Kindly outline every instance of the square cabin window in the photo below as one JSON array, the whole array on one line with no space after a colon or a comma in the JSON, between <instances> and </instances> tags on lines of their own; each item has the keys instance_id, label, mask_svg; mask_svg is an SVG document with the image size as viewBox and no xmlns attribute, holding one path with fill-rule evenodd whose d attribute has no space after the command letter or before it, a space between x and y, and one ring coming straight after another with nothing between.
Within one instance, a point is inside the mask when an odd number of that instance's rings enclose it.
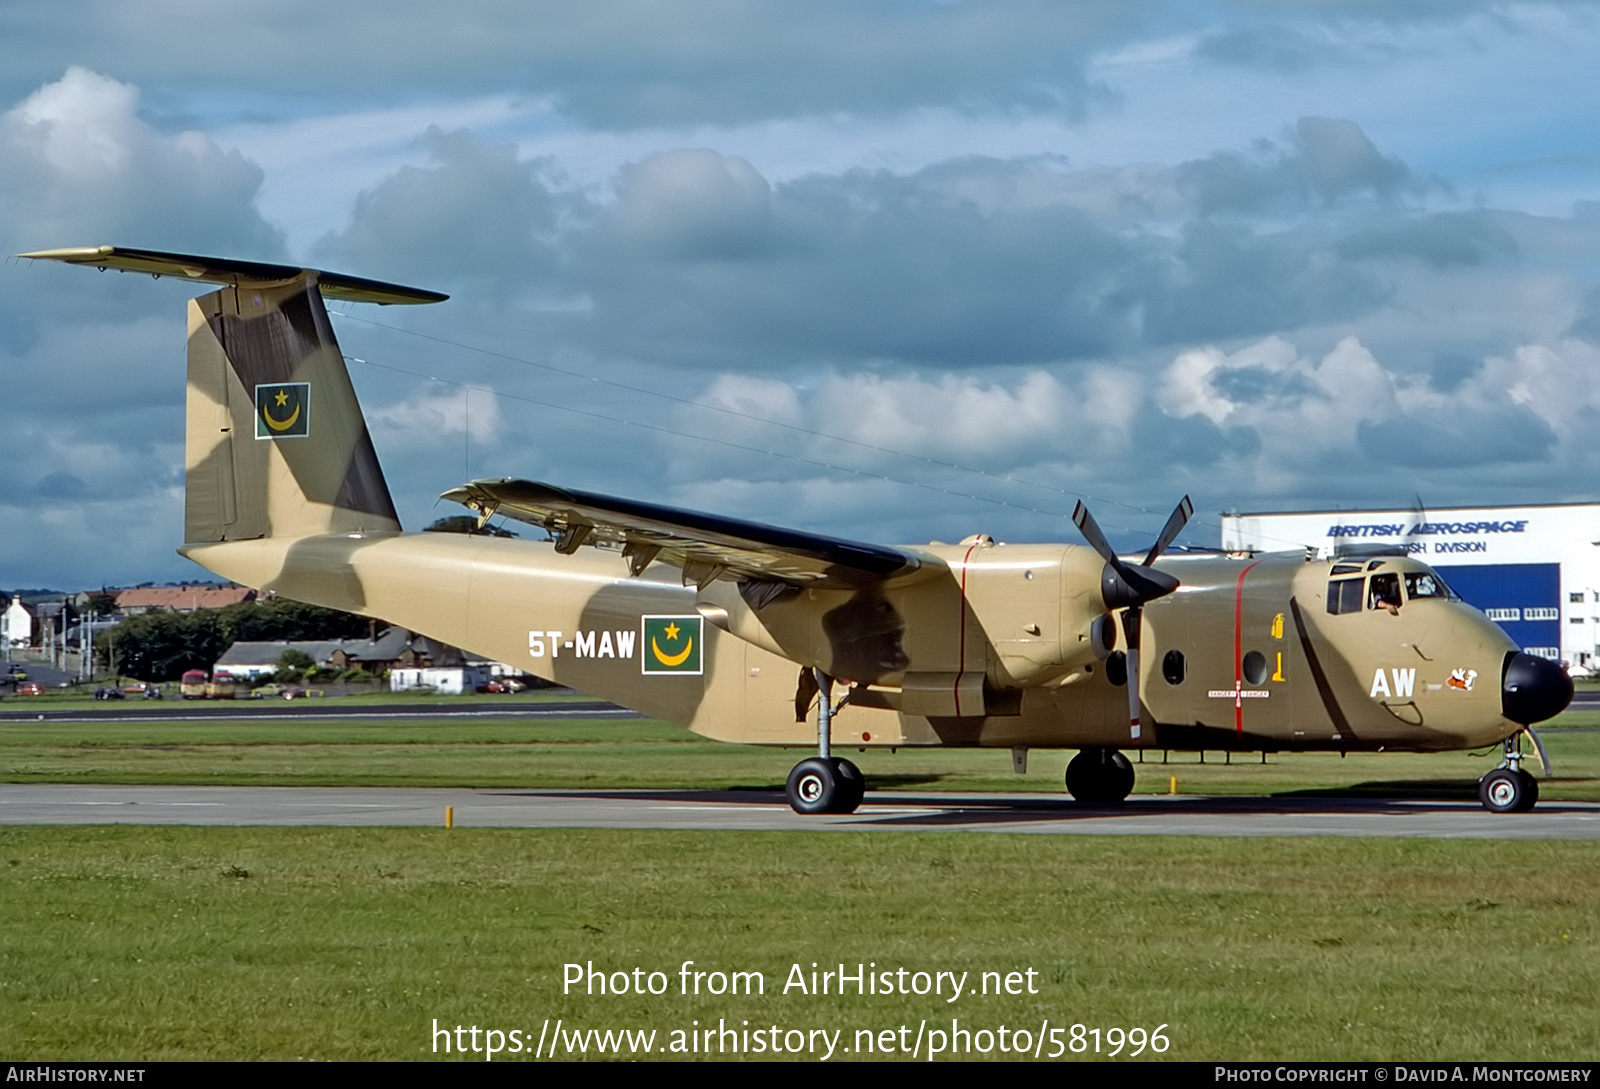
<instances>
[{"instance_id":1,"label":"square cabin window","mask_svg":"<svg viewBox=\"0 0 1600 1089\"><path fill-rule=\"evenodd\" d=\"M1337 614L1360 612L1362 608L1364 579L1359 578L1330 581L1328 585L1327 610L1330 614Z\"/></svg>"}]
</instances>

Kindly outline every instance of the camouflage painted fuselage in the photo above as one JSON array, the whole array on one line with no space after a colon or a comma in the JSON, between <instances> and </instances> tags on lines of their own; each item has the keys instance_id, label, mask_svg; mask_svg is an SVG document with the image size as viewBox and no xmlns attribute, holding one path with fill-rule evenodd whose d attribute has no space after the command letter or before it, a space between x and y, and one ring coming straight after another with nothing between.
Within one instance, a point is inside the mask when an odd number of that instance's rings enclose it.
<instances>
[{"instance_id":1,"label":"camouflage painted fuselage","mask_svg":"<svg viewBox=\"0 0 1600 1089\"><path fill-rule=\"evenodd\" d=\"M633 577L619 554L593 548L561 556L547 543L454 535L381 533L188 545L184 553L223 576L295 599L375 615L724 741L803 746L815 741L815 724L795 720L800 670L814 666L855 686L832 726L839 745L972 745L1006 747L1130 746L1126 689L1117 682L1115 648L1098 644L1100 559L1088 548L1059 545L934 544L917 550L944 562L903 583L854 590L809 590L756 609L729 582L683 587L677 570L656 565ZM1476 609L1442 596L1334 615L1327 610L1330 563L1293 555L1177 557L1159 563L1183 582L1179 592L1145 607L1144 746L1170 748L1447 750L1491 744L1521 728L1501 715L1499 678L1514 644ZM650 671L642 617L700 618L701 672ZM1372 573L1427 571L1410 559L1374 563Z\"/></svg>"},{"instance_id":2,"label":"camouflage painted fuselage","mask_svg":"<svg viewBox=\"0 0 1600 1089\"><path fill-rule=\"evenodd\" d=\"M383 304L439 301L443 295L371 281L253 263L99 247L29 256L226 284L189 304L186 555L224 577L282 596L380 618L725 741L809 747L816 739L813 670L849 685L831 734L839 746L968 745L1003 747L1443 750L1490 745L1562 709L1571 684L1552 664L1523 655L1483 614L1452 598L1428 568L1410 559L1311 561L1304 554L1169 556L1154 564L1180 585L1143 606L1140 732L1131 731L1122 635L1104 603L1105 562L1091 547L1002 544L978 535L956 544L890 549L518 481L475 481L450 493L489 517L499 504L555 534L553 543L448 534L403 534L323 304L323 294Z\"/></svg>"}]
</instances>

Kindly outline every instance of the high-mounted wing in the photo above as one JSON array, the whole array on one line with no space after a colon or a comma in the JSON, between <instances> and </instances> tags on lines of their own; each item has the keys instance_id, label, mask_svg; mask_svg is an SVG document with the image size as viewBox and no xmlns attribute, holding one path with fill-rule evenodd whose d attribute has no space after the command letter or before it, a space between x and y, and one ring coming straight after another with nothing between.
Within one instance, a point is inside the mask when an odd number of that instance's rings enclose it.
<instances>
[{"instance_id":1,"label":"high-mounted wing","mask_svg":"<svg viewBox=\"0 0 1600 1089\"><path fill-rule=\"evenodd\" d=\"M383 305L432 303L446 300L449 296L441 293L337 273L305 269L295 266L108 246L53 249L20 254L21 258L59 261L72 264L228 285L290 280L304 272L315 272L322 295L326 298Z\"/></svg>"},{"instance_id":2,"label":"high-mounted wing","mask_svg":"<svg viewBox=\"0 0 1600 1089\"><path fill-rule=\"evenodd\" d=\"M905 577L928 565L941 565L938 559L898 548L860 543L713 515L509 478L474 481L446 492L442 497L472 507L483 521L498 513L550 531L558 553L571 554L586 543L620 547L634 576L656 559L683 569L685 584L705 585L718 578L814 586L853 586Z\"/></svg>"}]
</instances>

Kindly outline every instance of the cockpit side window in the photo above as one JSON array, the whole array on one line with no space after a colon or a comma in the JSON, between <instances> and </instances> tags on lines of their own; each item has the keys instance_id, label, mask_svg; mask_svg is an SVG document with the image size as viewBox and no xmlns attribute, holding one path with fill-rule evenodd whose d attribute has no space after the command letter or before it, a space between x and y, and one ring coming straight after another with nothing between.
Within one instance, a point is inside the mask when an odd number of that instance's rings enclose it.
<instances>
[{"instance_id":1,"label":"cockpit side window","mask_svg":"<svg viewBox=\"0 0 1600 1089\"><path fill-rule=\"evenodd\" d=\"M1336 615L1346 613L1361 612L1365 579L1359 578L1331 580L1328 585L1327 612Z\"/></svg>"},{"instance_id":2,"label":"cockpit side window","mask_svg":"<svg viewBox=\"0 0 1600 1089\"><path fill-rule=\"evenodd\" d=\"M1422 598L1454 598L1454 594L1439 576L1431 572L1410 572L1405 575L1405 587L1408 600Z\"/></svg>"},{"instance_id":3,"label":"cockpit side window","mask_svg":"<svg viewBox=\"0 0 1600 1089\"><path fill-rule=\"evenodd\" d=\"M1374 574L1369 581L1368 606L1372 609L1382 609L1397 610L1402 603L1399 574L1392 572Z\"/></svg>"}]
</instances>

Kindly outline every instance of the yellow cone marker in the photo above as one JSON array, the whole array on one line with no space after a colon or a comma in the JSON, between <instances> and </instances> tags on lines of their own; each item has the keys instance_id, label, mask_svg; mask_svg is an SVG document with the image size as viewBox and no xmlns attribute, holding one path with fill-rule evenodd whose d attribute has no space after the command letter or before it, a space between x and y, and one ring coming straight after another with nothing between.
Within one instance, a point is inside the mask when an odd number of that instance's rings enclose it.
<instances>
[{"instance_id":1,"label":"yellow cone marker","mask_svg":"<svg viewBox=\"0 0 1600 1089\"><path fill-rule=\"evenodd\" d=\"M445 827L448 829L453 828L453 806L445 806Z\"/></svg>"}]
</instances>

